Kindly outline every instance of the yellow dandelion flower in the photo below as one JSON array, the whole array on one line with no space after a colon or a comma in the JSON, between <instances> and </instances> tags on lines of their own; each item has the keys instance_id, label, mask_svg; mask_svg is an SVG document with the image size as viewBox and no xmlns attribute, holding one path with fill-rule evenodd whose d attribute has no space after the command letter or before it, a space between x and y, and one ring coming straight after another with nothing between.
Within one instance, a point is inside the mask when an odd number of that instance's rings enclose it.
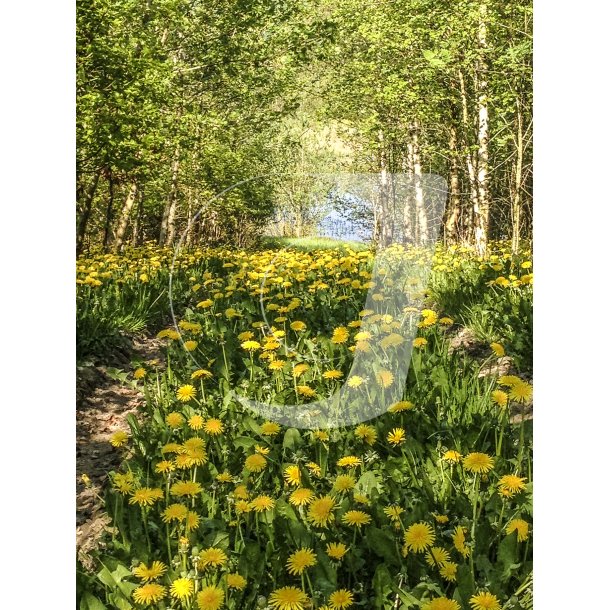
<instances>
[{"instance_id":1,"label":"yellow dandelion flower","mask_svg":"<svg viewBox=\"0 0 610 610\"><path fill-rule=\"evenodd\" d=\"M422 610L461 610L461 606L458 602L454 600L450 600L446 597L436 597L423 606Z\"/></svg>"},{"instance_id":2,"label":"yellow dandelion flower","mask_svg":"<svg viewBox=\"0 0 610 610\"><path fill-rule=\"evenodd\" d=\"M383 512L392 520L399 520L401 514L405 512L403 508L398 506L390 506L385 508L384 508Z\"/></svg>"},{"instance_id":3,"label":"yellow dandelion flower","mask_svg":"<svg viewBox=\"0 0 610 610\"><path fill-rule=\"evenodd\" d=\"M304 322L300 321L295 321L290 324L290 328L295 331L300 332L306 330L307 326Z\"/></svg>"},{"instance_id":4,"label":"yellow dandelion flower","mask_svg":"<svg viewBox=\"0 0 610 610\"><path fill-rule=\"evenodd\" d=\"M423 348L426 344L427 346L427 340L422 337L418 337L413 340L413 347L418 348Z\"/></svg>"},{"instance_id":5,"label":"yellow dandelion flower","mask_svg":"<svg viewBox=\"0 0 610 610\"><path fill-rule=\"evenodd\" d=\"M291 554L288 559L287 564L287 571L293 575L299 575L303 573L306 568L314 566L317 562L314 552L308 548L303 548Z\"/></svg>"},{"instance_id":6,"label":"yellow dandelion flower","mask_svg":"<svg viewBox=\"0 0 610 610\"><path fill-rule=\"evenodd\" d=\"M249 498L249 493L245 485L241 484L235 488L234 493L235 498L239 499L246 500Z\"/></svg>"},{"instance_id":7,"label":"yellow dandelion flower","mask_svg":"<svg viewBox=\"0 0 610 610\"><path fill-rule=\"evenodd\" d=\"M362 465L362 460L356 456L348 455L350 456L345 456L341 458L337 461L337 466L342 467L346 467L353 468Z\"/></svg>"},{"instance_id":8,"label":"yellow dandelion flower","mask_svg":"<svg viewBox=\"0 0 610 610\"><path fill-rule=\"evenodd\" d=\"M241 347L245 350L250 351L248 352L253 352L261 348L261 344L259 342L252 340L248 340L241 343Z\"/></svg>"},{"instance_id":9,"label":"yellow dandelion flower","mask_svg":"<svg viewBox=\"0 0 610 610\"><path fill-rule=\"evenodd\" d=\"M192 580L188 578L178 578L172 582L170 589L170 595L174 598L180 600L185 600L191 596L194 590L194 585Z\"/></svg>"},{"instance_id":10,"label":"yellow dandelion flower","mask_svg":"<svg viewBox=\"0 0 610 610\"><path fill-rule=\"evenodd\" d=\"M299 488L293 491L289 497L289 501L291 505L298 506L305 506L309 504L313 499L315 494L311 489L305 488Z\"/></svg>"},{"instance_id":11,"label":"yellow dandelion flower","mask_svg":"<svg viewBox=\"0 0 610 610\"><path fill-rule=\"evenodd\" d=\"M248 500L238 500L235 505L236 512L237 514L248 513L252 511L252 508Z\"/></svg>"},{"instance_id":12,"label":"yellow dandelion flower","mask_svg":"<svg viewBox=\"0 0 610 610\"><path fill-rule=\"evenodd\" d=\"M226 575L226 581L227 587L232 589L243 590L247 583L246 579L238 573L230 573Z\"/></svg>"},{"instance_id":13,"label":"yellow dandelion flower","mask_svg":"<svg viewBox=\"0 0 610 610\"><path fill-rule=\"evenodd\" d=\"M312 397L316 396L316 394L315 390L310 387L306 385L297 385L296 388L298 394L307 397Z\"/></svg>"},{"instance_id":14,"label":"yellow dandelion flower","mask_svg":"<svg viewBox=\"0 0 610 610\"><path fill-rule=\"evenodd\" d=\"M162 454L169 453L178 453L181 449L181 445L180 445L176 443L168 443L161 448L161 452Z\"/></svg>"},{"instance_id":15,"label":"yellow dandelion flower","mask_svg":"<svg viewBox=\"0 0 610 610\"><path fill-rule=\"evenodd\" d=\"M456 549L464 558L469 557L471 550L466 544L465 541L466 528L462 526L456 526L454 532L452 536L453 542Z\"/></svg>"},{"instance_id":16,"label":"yellow dandelion flower","mask_svg":"<svg viewBox=\"0 0 610 610\"><path fill-rule=\"evenodd\" d=\"M135 380L143 379L146 375L146 371L144 368L140 367L134 371L133 376Z\"/></svg>"},{"instance_id":17,"label":"yellow dandelion flower","mask_svg":"<svg viewBox=\"0 0 610 610\"><path fill-rule=\"evenodd\" d=\"M208 378L212 377L212 373L210 371L203 369L199 369L194 371L191 375L191 379L194 380L202 378Z\"/></svg>"},{"instance_id":18,"label":"yellow dandelion flower","mask_svg":"<svg viewBox=\"0 0 610 610\"><path fill-rule=\"evenodd\" d=\"M521 519L513 519L507 524L506 529L507 535L509 535L516 531L517 533L517 538L520 542L524 541L528 538L529 528L529 524L525 520Z\"/></svg>"},{"instance_id":19,"label":"yellow dandelion flower","mask_svg":"<svg viewBox=\"0 0 610 610\"><path fill-rule=\"evenodd\" d=\"M186 384L177 389L176 395L178 399L182 402L187 402L196 397L196 389L194 386Z\"/></svg>"},{"instance_id":20,"label":"yellow dandelion flower","mask_svg":"<svg viewBox=\"0 0 610 610\"><path fill-rule=\"evenodd\" d=\"M184 347L188 352L192 352L193 351L197 348L198 344L198 342L194 340L189 340L184 342Z\"/></svg>"},{"instance_id":21,"label":"yellow dandelion flower","mask_svg":"<svg viewBox=\"0 0 610 610\"><path fill-rule=\"evenodd\" d=\"M261 425L261 434L267 436L274 436L280 432L280 427L276 422L267 421Z\"/></svg>"},{"instance_id":22,"label":"yellow dandelion flower","mask_svg":"<svg viewBox=\"0 0 610 610\"><path fill-rule=\"evenodd\" d=\"M348 340L349 336L349 330L345 327L341 326L334 329L331 341L334 344L344 344Z\"/></svg>"},{"instance_id":23,"label":"yellow dandelion flower","mask_svg":"<svg viewBox=\"0 0 610 610\"><path fill-rule=\"evenodd\" d=\"M165 474L169 473L175 470L175 465L173 462L166 460L162 460L155 465L155 472Z\"/></svg>"},{"instance_id":24,"label":"yellow dandelion flower","mask_svg":"<svg viewBox=\"0 0 610 610\"><path fill-rule=\"evenodd\" d=\"M501 390L494 390L491 394L492 401L496 404L501 407L506 407L508 403L508 394Z\"/></svg>"},{"instance_id":25,"label":"yellow dandelion flower","mask_svg":"<svg viewBox=\"0 0 610 610\"><path fill-rule=\"evenodd\" d=\"M275 501L271 497L267 495L261 495L251 500L250 507L256 512L261 512L273 509L275 505Z\"/></svg>"},{"instance_id":26,"label":"yellow dandelion flower","mask_svg":"<svg viewBox=\"0 0 610 610\"><path fill-rule=\"evenodd\" d=\"M363 525L369 524L371 521L371 516L363 511L357 510L351 510L346 512L343 516L342 521L348 525L355 526L359 528Z\"/></svg>"},{"instance_id":27,"label":"yellow dandelion flower","mask_svg":"<svg viewBox=\"0 0 610 610\"><path fill-rule=\"evenodd\" d=\"M335 500L329 495L314 499L309 506L308 515L309 520L319 527L324 527L335 517L332 513L335 506Z\"/></svg>"},{"instance_id":28,"label":"yellow dandelion flower","mask_svg":"<svg viewBox=\"0 0 610 610\"><path fill-rule=\"evenodd\" d=\"M509 375L507 376L503 376L499 377L498 381L499 385L508 387L512 387L513 385L522 381L519 377L513 375Z\"/></svg>"},{"instance_id":29,"label":"yellow dandelion flower","mask_svg":"<svg viewBox=\"0 0 610 610\"><path fill-rule=\"evenodd\" d=\"M199 552L197 563L199 569L205 569L209 567L215 568L217 567L221 567L227 562L228 558L224 551L222 549L215 547L210 547Z\"/></svg>"},{"instance_id":30,"label":"yellow dandelion flower","mask_svg":"<svg viewBox=\"0 0 610 610\"><path fill-rule=\"evenodd\" d=\"M458 566L455 562L447 561L441 567L439 571L440 576L445 580L452 582L455 582L457 577L457 570Z\"/></svg>"},{"instance_id":31,"label":"yellow dandelion flower","mask_svg":"<svg viewBox=\"0 0 610 610\"><path fill-rule=\"evenodd\" d=\"M204 424L204 420L202 416L198 415L193 415L188 421L188 426L193 430L200 430L203 428Z\"/></svg>"},{"instance_id":32,"label":"yellow dandelion flower","mask_svg":"<svg viewBox=\"0 0 610 610\"><path fill-rule=\"evenodd\" d=\"M206 433L212 436L216 436L221 434L224 430L223 423L218 419L214 418L210 418L205 421L203 428Z\"/></svg>"},{"instance_id":33,"label":"yellow dandelion flower","mask_svg":"<svg viewBox=\"0 0 610 610\"><path fill-rule=\"evenodd\" d=\"M165 597L166 591L165 587L156 583L149 583L135 589L132 594L134 601L139 604L148 605L155 603L161 600Z\"/></svg>"},{"instance_id":34,"label":"yellow dandelion flower","mask_svg":"<svg viewBox=\"0 0 610 610\"><path fill-rule=\"evenodd\" d=\"M390 347L394 347L400 345L405 342L404 337L397 333L391 333L384 338L380 341L380 345L384 350Z\"/></svg>"},{"instance_id":35,"label":"yellow dandelion flower","mask_svg":"<svg viewBox=\"0 0 610 610\"><path fill-rule=\"evenodd\" d=\"M200 521L200 516L196 513L192 511L188 511L186 521L186 528L187 532L193 531L198 528Z\"/></svg>"},{"instance_id":36,"label":"yellow dandelion flower","mask_svg":"<svg viewBox=\"0 0 610 610\"><path fill-rule=\"evenodd\" d=\"M383 388L387 388L391 386L394 381L394 376L392 372L388 370L382 370L376 373L376 377L377 383Z\"/></svg>"},{"instance_id":37,"label":"yellow dandelion flower","mask_svg":"<svg viewBox=\"0 0 610 610\"><path fill-rule=\"evenodd\" d=\"M170 489L170 494L174 496L182 497L183 496L194 497L202 492L202 486L198 482L190 481L181 481L174 483Z\"/></svg>"},{"instance_id":38,"label":"yellow dandelion flower","mask_svg":"<svg viewBox=\"0 0 610 610\"><path fill-rule=\"evenodd\" d=\"M134 488L134 481L133 474L130 472L124 474L118 473L113 476L113 487L123 495L128 494L132 492Z\"/></svg>"},{"instance_id":39,"label":"yellow dandelion flower","mask_svg":"<svg viewBox=\"0 0 610 610\"><path fill-rule=\"evenodd\" d=\"M300 364L296 364L293 368L293 376L296 378L300 376L304 373L310 368L308 364L302 363L298 363Z\"/></svg>"},{"instance_id":40,"label":"yellow dandelion flower","mask_svg":"<svg viewBox=\"0 0 610 610\"><path fill-rule=\"evenodd\" d=\"M357 375L351 375L347 381L347 385L351 388L355 388L360 387L364 382L365 384L365 379Z\"/></svg>"},{"instance_id":41,"label":"yellow dandelion flower","mask_svg":"<svg viewBox=\"0 0 610 610\"><path fill-rule=\"evenodd\" d=\"M503 346L500 343L494 342L489 345L491 349L498 358L502 357L505 355L505 351Z\"/></svg>"},{"instance_id":42,"label":"yellow dandelion flower","mask_svg":"<svg viewBox=\"0 0 610 610\"><path fill-rule=\"evenodd\" d=\"M525 489L525 483L526 479L517 476L509 474L501 477L498 483L498 487L508 498Z\"/></svg>"},{"instance_id":43,"label":"yellow dandelion flower","mask_svg":"<svg viewBox=\"0 0 610 610\"><path fill-rule=\"evenodd\" d=\"M434 543L435 538L435 534L432 527L428 524L424 522L420 522L411 525L406 531L404 535L404 541L408 550L418 553L424 551Z\"/></svg>"},{"instance_id":44,"label":"yellow dandelion flower","mask_svg":"<svg viewBox=\"0 0 610 610\"><path fill-rule=\"evenodd\" d=\"M463 465L465 470L475 473L488 473L494 466L494 459L485 453L474 452L469 454L464 458Z\"/></svg>"},{"instance_id":45,"label":"yellow dandelion flower","mask_svg":"<svg viewBox=\"0 0 610 610\"><path fill-rule=\"evenodd\" d=\"M125 431L120 430L112 434L110 438L110 443L113 447L118 448L124 446L128 442L129 436Z\"/></svg>"},{"instance_id":46,"label":"yellow dandelion flower","mask_svg":"<svg viewBox=\"0 0 610 610\"><path fill-rule=\"evenodd\" d=\"M450 463L458 463L461 459L462 458L461 454L457 451L453 450L448 450L450 451L445 452L442 459Z\"/></svg>"},{"instance_id":47,"label":"yellow dandelion flower","mask_svg":"<svg viewBox=\"0 0 610 610\"><path fill-rule=\"evenodd\" d=\"M144 487L134 491L129 501L129 504L137 504L142 507L152 506L155 502L163 497L163 493L161 489Z\"/></svg>"},{"instance_id":48,"label":"yellow dandelion flower","mask_svg":"<svg viewBox=\"0 0 610 610\"><path fill-rule=\"evenodd\" d=\"M509 392L509 396L511 400L522 403L526 403L530 401L533 395L533 390L532 386L528 383L520 380L519 382L512 385Z\"/></svg>"},{"instance_id":49,"label":"yellow dandelion flower","mask_svg":"<svg viewBox=\"0 0 610 610\"><path fill-rule=\"evenodd\" d=\"M443 317L439 319L439 323L446 326L450 326L453 325L454 321L452 318L448 317Z\"/></svg>"},{"instance_id":50,"label":"yellow dandelion flower","mask_svg":"<svg viewBox=\"0 0 610 610\"><path fill-rule=\"evenodd\" d=\"M170 412L165 419L166 424L171 428L177 428L181 426L185 422L184 418L182 414L178 412Z\"/></svg>"},{"instance_id":51,"label":"yellow dandelion flower","mask_svg":"<svg viewBox=\"0 0 610 610\"><path fill-rule=\"evenodd\" d=\"M286 363L286 361L281 359L277 359L270 362L268 366L270 370L274 371L278 371L282 370Z\"/></svg>"},{"instance_id":52,"label":"yellow dandelion flower","mask_svg":"<svg viewBox=\"0 0 610 610\"><path fill-rule=\"evenodd\" d=\"M316 430L312 432L312 433L315 438L320 441L325 442L329 441L330 438L329 433L323 430Z\"/></svg>"},{"instance_id":53,"label":"yellow dandelion flower","mask_svg":"<svg viewBox=\"0 0 610 610\"><path fill-rule=\"evenodd\" d=\"M313 462L309 462L305 464L308 470L309 470L311 474L317 477L321 477L321 468L317 463Z\"/></svg>"},{"instance_id":54,"label":"yellow dandelion flower","mask_svg":"<svg viewBox=\"0 0 610 610\"><path fill-rule=\"evenodd\" d=\"M473 610L501 610L501 606L499 601L496 596L488 592L481 592L477 594L472 596L469 601L471 606Z\"/></svg>"},{"instance_id":55,"label":"yellow dandelion flower","mask_svg":"<svg viewBox=\"0 0 610 610\"><path fill-rule=\"evenodd\" d=\"M442 567L450 558L449 553L443 548L434 546L429 549L426 553L425 557L426 563L432 567Z\"/></svg>"},{"instance_id":56,"label":"yellow dandelion flower","mask_svg":"<svg viewBox=\"0 0 610 610\"><path fill-rule=\"evenodd\" d=\"M219 610L222 606L224 602L224 591L214 586L205 586L197 595L197 602L199 610Z\"/></svg>"},{"instance_id":57,"label":"yellow dandelion flower","mask_svg":"<svg viewBox=\"0 0 610 610\"><path fill-rule=\"evenodd\" d=\"M370 445L374 444L377 438L377 431L372 426L365 424L361 424L356 427L354 432L355 436Z\"/></svg>"},{"instance_id":58,"label":"yellow dandelion flower","mask_svg":"<svg viewBox=\"0 0 610 610\"><path fill-rule=\"evenodd\" d=\"M148 568L145 563L140 563L139 566L135 567L132 571L134 575L144 582L148 582L160 578L167 570L167 566L162 562L154 560Z\"/></svg>"},{"instance_id":59,"label":"yellow dandelion flower","mask_svg":"<svg viewBox=\"0 0 610 610\"><path fill-rule=\"evenodd\" d=\"M325 372L322 375L323 378L329 380L334 380L339 379L343 377L343 373L341 371L333 369Z\"/></svg>"},{"instance_id":60,"label":"yellow dandelion flower","mask_svg":"<svg viewBox=\"0 0 610 610\"><path fill-rule=\"evenodd\" d=\"M294 465L288 465L284 470L283 476L287 484L296 487L300 486L301 478L301 474L298 466Z\"/></svg>"},{"instance_id":61,"label":"yellow dandelion flower","mask_svg":"<svg viewBox=\"0 0 610 610\"><path fill-rule=\"evenodd\" d=\"M269 605L275 610L303 610L309 602L308 596L300 589L291 586L287 586L276 590L272 592L269 598Z\"/></svg>"},{"instance_id":62,"label":"yellow dandelion flower","mask_svg":"<svg viewBox=\"0 0 610 610\"><path fill-rule=\"evenodd\" d=\"M326 552L328 556L332 559L337 560L341 560L344 556L347 553L348 549L345 544L338 542L340 543L328 543L326 547Z\"/></svg>"},{"instance_id":63,"label":"yellow dandelion flower","mask_svg":"<svg viewBox=\"0 0 610 610\"><path fill-rule=\"evenodd\" d=\"M350 490L355 487L356 481L351 475L339 475L336 479L333 488L335 491L342 492Z\"/></svg>"},{"instance_id":64,"label":"yellow dandelion flower","mask_svg":"<svg viewBox=\"0 0 610 610\"><path fill-rule=\"evenodd\" d=\"M256 453L247 457L245 461L245 468L252 472L260 472L266 468L267 462L266 458L262 455Z\"/></svg>"},{"instance_id":65,"label":"yellow dandelion flower","mask_svg":"<svg viewBox=\"0 0 610 610\"><path fill-rule=\"evenodd\" d=\"M433 513L434 518L437 523L444 524L448 522L449 520L448 516L446 515L439 514Z\"/></svg>"},{"instance_id":66,"label":"yellow dandelion flower","mask_svg":"<svg viewBox=\"0 0 610 610\"><path fill-rule=\"evenodd\" d=\"M388 412L393 413L397 413L414 409L414 404L409 401L400 401L388 407Z\"/></svg>"},{"instance_id":67,"label":"yellow dandelion flower","mask_svg":"<svg viewBox=\"0 0 610 610\"><path fill-rule=\"evenodd\" d=\"M388 434L387 438L388 442L394 446L398 445L405 441L405 436L406 434L404 428L395 428Z\"/></svg>"},{"instance_id":68,"label":"yellow dandelion flower","mask_svg":"<svg viewBox=\"0 0 610 610\"><path fill-rule=\"evenodd\" d=\"M255 452L258 454L265 456L269 454L271 450L267 447L262 446L257 444L256 446L255 444Z\"/></svg>"},{"instance_id":69,"label":"yellow dandelion flower","mask_svg":"<svg viewBox=\"0 0 610 610\"><path fill-rule=\"evenodd\" d=\"M216 476L216 480L222 483L229 483L233 482L233 477L230 473L225 471L225 472L220 473Z\"/></svg>"},{"instance_id":70,"label":"yellow dandelion flower","mask_svg":"<svg viewBox=\"0 0 610 610\"><path fill-rule=\"evenodd\" d=\"M175 503L168 506L163 512L162 516L162 520L166 523L171 523L172 521L176 521L180 522L186 520L188 512L188 508L180 503Z\"/></svg>"},{"instance_id":71,"label":"yellow dandelion flower","mask_svg":"<svg viewBox=\"0 0 610 610\"><path fill-rule=\"evenodd\" d=\"M352 606L354 600L353 593L345 589L339 589L331 594L329 598L329 603L332 610L343 610L348 608Z\"/></svg>"}]
</instances>

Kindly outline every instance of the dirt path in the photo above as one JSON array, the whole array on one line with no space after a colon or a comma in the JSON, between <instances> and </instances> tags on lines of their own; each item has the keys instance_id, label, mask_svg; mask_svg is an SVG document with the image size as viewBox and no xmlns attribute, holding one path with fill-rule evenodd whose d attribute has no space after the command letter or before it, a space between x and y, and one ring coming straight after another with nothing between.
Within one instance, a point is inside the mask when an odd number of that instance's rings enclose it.
<instances>
[{"instance_id":1,"label":"dirt path","mask_svg":"<svg viewBox=\"0 0 610 610\"><path fill-rule=\"evenodd\" d=\"M110 519L103 509L102 500L108 471L115 469L120 465L120 453L109 444L110 435L119 430L130 431L125 417L131 413L136 415L144 400L143 395L137 390L122 384L108 375L108 368L117 368L127 372L132 370L132 360L148 361L156 358L162 360L159 341L149 337L135 337L131 339L132 349L114 353L111 363L91 363L77 368L76 443L76 543L78 557L86 568L93 568L91 553L98 547L101 534L109 525ZM83 474L91 480L86 486L82 479Z\"/></svg>"},{"instance_id":2,"label":"dirt path","mask_svg":"<svg viewBox=\"0 0 610 610\"><path fill-rule=\"evenodd\" d=\"M506 356L499 358L489 359L489 346L477 338L473 330L467 327L460 327L452 336L450 341L449 350L451 352L458 350L465 352L469 356L477 360L486 362L479 372L479 377L510 375L517 375L518 371L514 368L512 358ZM510 422L514 424L520 423L524 420L529 420L533 419L533 405L531 404L520 406L511 405ZM531 373L523 373L519 375L527 381L531 383L533 379Z\"/></svg>"}]
</instances>

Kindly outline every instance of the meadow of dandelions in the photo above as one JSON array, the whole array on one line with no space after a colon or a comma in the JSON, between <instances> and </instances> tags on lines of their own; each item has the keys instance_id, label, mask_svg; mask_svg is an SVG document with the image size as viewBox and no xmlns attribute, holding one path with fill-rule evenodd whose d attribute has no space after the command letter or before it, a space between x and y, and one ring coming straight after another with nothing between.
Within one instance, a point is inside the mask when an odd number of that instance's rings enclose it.
<instances>
[{"instance_id":1,"label":"meadow of dandelions","mask_svg":"<svg viewBox=\"0 0 610 610\"><path fill-rule=\"evenodd\" d=\"M490 610L530 608L532 559L532 495L531 420L524 416L532 401L530 337L521 324L531 307L532 273L528 252L513 257L505 244L496 244L490 257L482 261L463 248L439 249L434 256L432 276L418 325L408 379L401 396L384 415L346 428L298 430L259 417L235 401L231 390L263 402L305 404L334 394L348 375L354 352L405 341L394 319L380 319L377 335L361 331L364 298L371 285L372 252L339 248L315 251L283 250L244 251L213 249L179 253L174 266L176 327L168 319L157 335L163 345L163 359L134 362L127 381L145 395L146 405L138 417L129 417L130 431L118 431L110 441L123 462L110 476L104 504L112 522L93 573L79 572L80 606L82 610L103 608L250 609L295 610L421 608L425 610ZM150 247L125 254L92 256L78 260L77 274L79 307L93 312L105 303L144 308L164 292L173 253ZM349 378L365 395L390 388L395 381L390 370ZM451 342L461 327L471 321L478 337L478 349L470 352Z\"/></svg>"}]
</instances>

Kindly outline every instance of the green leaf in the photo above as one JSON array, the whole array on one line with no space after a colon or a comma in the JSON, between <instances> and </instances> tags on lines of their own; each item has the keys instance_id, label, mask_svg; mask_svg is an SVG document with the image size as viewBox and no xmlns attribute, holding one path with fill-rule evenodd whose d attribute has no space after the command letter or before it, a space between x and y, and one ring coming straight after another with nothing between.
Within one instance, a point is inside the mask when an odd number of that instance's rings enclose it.
<instances>
[{"instance_id":1,"label":"green leaf","mask_svg":"<svg viewBox=\"0 0 610 610\"><path fill-rule=\"evenodd\" d=\"M233 445L236 447L240 447L246 449L250 448L257 444L258 440L248 437L244 436L240 436L233 440Z\"/></svg>"},{"instance_id":2,"label":"green leaf","mask_svg":"<svg viewBox=\"0 0 610 610\"><path fill-rule=\"evenodd\" d=\"M375 593L375 608L380 609L384 608L384 603L387 597L392 591L392 578L386 565L380 564L376 570L373 579L373 586Z\"/></svg>"},{"instance_id":3,"label":"green leaf","mask_svg":"<svg viewBox=\"0 0 610 610\"><path fill-rule=\"evenodd\" d=\"M366 495L369 496L374 489L380 492L380 481L374 472L368 471L363 474L359 479L355 486L357 491Z\"/></svg>"},{"instance_id":4,"label":"green leaf","mask_svg":"<svg viewBox=\"0 0 610 610\"><path fill-rule=\"evenodd\" d=\"M370 550L385 560L389 565L398 565L397 551L395 541L393 537L385 531L370 525L367 531L366 540Z\"/></svg>"},{"instance_id":5,"label":"green leaf","mask_svg":"<svg viewBox=\"0 0 610 610\"><path fill-rule=\"evenodd\" d=\"M291 428L286 431L283 442L283 446L285 450L287 449L293 451L295 451L297 447L301 446L303 442L301 435L298 429L294 428Z\"/></svg>"},{"instance_id":6,"label":"green leaf","mask_svg":"<svg viewBox=\"0 0 610 610\"><path fill-rule=\"evenodd\" d=\"M86 592L81 599L79 610L106 610L106 606L95 596L87 592Z\"/></svg>"}]
</instances>

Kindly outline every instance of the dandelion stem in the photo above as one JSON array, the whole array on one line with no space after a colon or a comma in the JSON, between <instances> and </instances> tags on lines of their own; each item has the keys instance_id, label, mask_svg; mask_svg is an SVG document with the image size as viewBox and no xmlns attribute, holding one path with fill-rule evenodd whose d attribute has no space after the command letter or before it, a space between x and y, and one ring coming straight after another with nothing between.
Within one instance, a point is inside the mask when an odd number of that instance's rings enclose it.
<instances>
[{"instance_id":1,"label":"dandelion stem","mask_svg":"<svg viewBox=\"0 0 610 610\"><path fill-rule=\"evenodd\" d=\"M472 584L473 590L475 586L474 557L476 544L475 539L477 519L477 510L479 498L479 485L480 481L476 473L474 479L474 491L473 512L471 534L472 547L470 557L470 567Z\"/></svg>"}]
</instances>

